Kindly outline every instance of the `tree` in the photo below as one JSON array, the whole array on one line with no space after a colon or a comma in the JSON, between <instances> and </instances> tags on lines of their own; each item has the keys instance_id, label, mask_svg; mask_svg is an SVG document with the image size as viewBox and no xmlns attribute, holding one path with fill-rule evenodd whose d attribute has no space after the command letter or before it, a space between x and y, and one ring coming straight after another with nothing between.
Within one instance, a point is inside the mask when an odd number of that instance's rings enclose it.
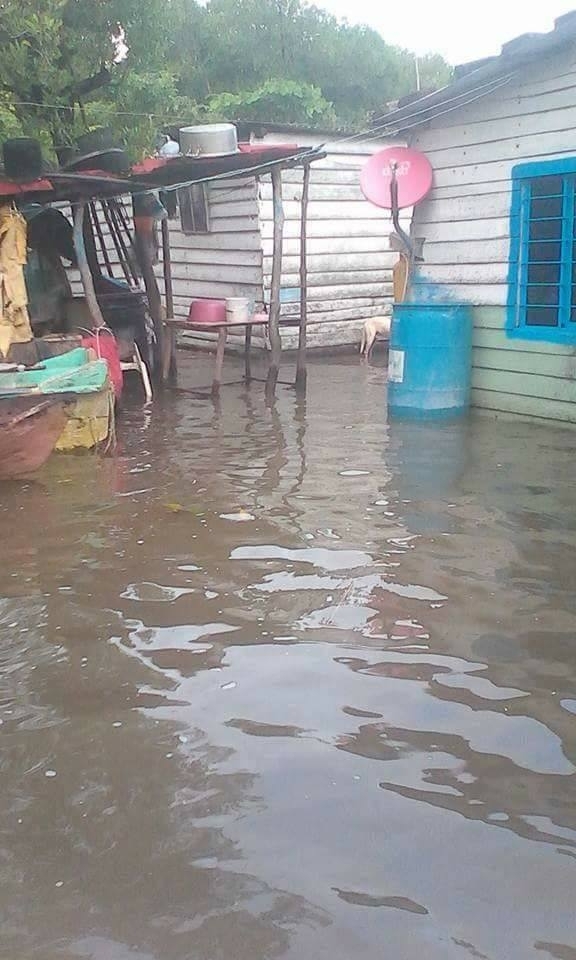
<instances>
[{"instance_id":1,"label":"tree","mask_svg":"<svg viewBox=\"0 0 576 960\"><path fill-rule=\"evenodd\" d=\"M45 131L54 148L70 143L87 100L101 95L115 74L124 70L125 53L129 52L132 63L145 62L143 46L146 34L146 25L156 25L154 36L158 35L157 22L163 22L159 15L162 4L158 0L62 0L5 0L0 6L0 87L22 131L40 135Z\"/></svg>"},{"instance_id":2,"label":"tree","mask_svg":"<svg viewBox=\"0 0 576 960\"><path fill-rule=\"evenodd\" d=\"M151 149L161 128L212 117L304 123L310 125L366 128L372 115L382 113L385 103L416 90L416 72L413 54L388 45L377 32L365 26L354 26L300 0L167 0L0 0L0 135L4 138L22 133L39 137L48 151L70 143L88 127L110 125L127 144L134 158ZM422 87L441 85L449 79L449 66L436 54L418 61Z\"/></svg>"},{"instance_id":3,"label":"tree","mask_svg":"<svg viewBox=\"0 0 576 960\"><path fill-rule=\"evenodd\" d=\"M266 82L254 90L236 94L224 93L211 97L208 103L208 118L222 120L253 120L268 121L272 116L277 123L302 123L327 127L336 126L336 116L332 105L324 98L320 89L312 84L300 83L289 80L273 79Z\"/></svg>"},{"instance_id":4,"label":"tree","mask_svg":"<svg viewBox=\"0 0 576 960\"><path fill-rule=\"evenodd\" d=\"M416 74L413 54L388 45L377 32L367 26L353 26L302 0L209 0L204 8L193 0L179 0L179 28L170 51L170 61L180 77L179 86L182 93L194 99L208 98L219 93L242 94L256 90L269 81L288 80L298 84L310 84L319 89L325 101L332 103L340 124L365 125L371 113L382 110L386 102L416 90ZM426 83L433 81L435 72L442 86L451 70L439 55L421 59L421 74ZM275 121L276 115L270 114L266 119ZM298 119L306 122L305 112Z\"/></svg>"}]
</instances>

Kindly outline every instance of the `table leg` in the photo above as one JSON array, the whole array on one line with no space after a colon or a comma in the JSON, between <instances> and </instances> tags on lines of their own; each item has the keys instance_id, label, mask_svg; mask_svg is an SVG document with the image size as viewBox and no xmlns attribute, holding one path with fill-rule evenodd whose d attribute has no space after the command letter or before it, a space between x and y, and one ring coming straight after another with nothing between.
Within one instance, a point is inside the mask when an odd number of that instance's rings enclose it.
<instances>
[{"instance_id":1,"label":"table leg","mask_svg":"<svg viewBox=\"0 0 576 960\"><path fill-rule=\"evenodd\" d=\"M250 325L247 325L245 331L245 382L249 384L252 378L251 373L251 357L250 353L251 349L252 329Z\"/></svg>"},{"instance_id":2,"label":"table leg","mask_svg":"<svg viewBox=\"0 0 576 960\"><path fill-rule=\"evenodd\" d=\"M163 366L163 381L167 381L170 379L175 379L176 369L176 335L173 326L166 325L164 329L164 343Z\"/></svg>"},{"instance_id":3,"label":"table leg","mask_svg":"<svg viewBox=\"0 0 576 960\"><path fill-rule=\"evenodd\" d=\"M212 394L218 394L219 392L222 380L222 372L225 349L227 338L227 327L221 327L218 333L218 338L214 374L212 389Z\"/></svg>"}]
</instances>

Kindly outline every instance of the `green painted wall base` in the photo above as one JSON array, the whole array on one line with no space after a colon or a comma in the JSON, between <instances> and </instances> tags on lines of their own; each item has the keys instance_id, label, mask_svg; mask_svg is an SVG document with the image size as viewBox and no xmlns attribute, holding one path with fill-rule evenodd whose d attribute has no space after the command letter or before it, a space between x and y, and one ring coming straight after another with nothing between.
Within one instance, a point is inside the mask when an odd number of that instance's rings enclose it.
<instances>
[{"instance_id":1,"label":"green painted wall base","mask_svg":"<svg viewBox=\"0 0 576 960\"><path fill-rule=\"evenodd\" d=\"M528 417L576 424L576 347L508 337L505 330L506 310L502 307L478 307L473 307L474 323L473 350L472 405L480 408Z\"/></svg>"}]
</instances>

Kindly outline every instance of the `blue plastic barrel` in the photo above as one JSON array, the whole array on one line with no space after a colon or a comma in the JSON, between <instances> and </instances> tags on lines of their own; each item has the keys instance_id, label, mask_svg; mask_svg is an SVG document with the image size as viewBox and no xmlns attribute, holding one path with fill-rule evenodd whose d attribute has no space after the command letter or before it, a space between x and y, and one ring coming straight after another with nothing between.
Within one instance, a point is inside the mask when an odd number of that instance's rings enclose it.
<instances>
[{"instance_id":1,"label":"blue plastic barrel","mask_svg":"<svg viewBox=\"0 0 576 960\"><path fill-rule=\"evenodd\" d=\"M388 408L392 415L414 418L457 416L466 412L470 403L472 320L469 304L403 303L394 306L390 340L388 382Z\"/></svg>"}]
</instances>

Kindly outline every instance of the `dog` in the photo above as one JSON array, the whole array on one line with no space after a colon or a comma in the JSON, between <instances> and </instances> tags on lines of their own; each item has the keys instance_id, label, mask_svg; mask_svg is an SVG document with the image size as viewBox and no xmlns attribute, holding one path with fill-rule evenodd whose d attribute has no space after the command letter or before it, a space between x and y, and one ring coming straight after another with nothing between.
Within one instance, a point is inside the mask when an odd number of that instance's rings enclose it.
<instances>
[{"instance_id":1,"label":"dog","mask_svg":"<svg viewBox=\"0 0 576 960\"><path fill-rule=\"evenodd\" d=\"M363 327L360 348L360 355L368 359L370 355L376 339L378 335L389 338L391 326L391 316L377 317L366 320Z\"/></svg>"}]
</instances>

